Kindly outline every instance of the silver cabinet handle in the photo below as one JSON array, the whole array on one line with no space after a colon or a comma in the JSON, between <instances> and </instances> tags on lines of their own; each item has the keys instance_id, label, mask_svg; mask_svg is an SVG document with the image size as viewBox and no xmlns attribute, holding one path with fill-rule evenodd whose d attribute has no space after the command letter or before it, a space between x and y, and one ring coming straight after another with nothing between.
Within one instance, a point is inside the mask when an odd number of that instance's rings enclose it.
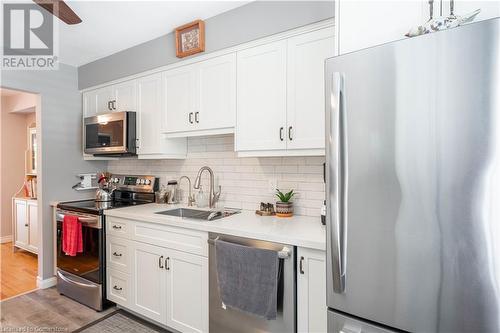
<instances>
[{"instance_id":1,"label":"silver cabinet handle","mask_svg":"<svg viewBox=\"0 0 500 333\"><path fill-rule=\"evenodd\" d=\"M116 100L114 100L111 102L112 108L114 110L116 110Z\"/></svg>"},{"instance_id":2,"label":"silver cabinet handle","mask_svg":"<svg viewBox=\"0 0 500 333\"><path fill-rule=\"evenodd\" d=\"M289 126L288 131L288 137L290 141L294 140L292 138L292 133L291 135L292 130L292 126Z\"/></svg>"},{"instance_id":3,"label":"silver cabinet handle","mask_svg":"<svg viewBox=\"0 0 500 333\"><path fill-rule=\"evenodd\" d=\"M190 112L189 115L189 123L193 124L193 122L192 118L193 112Z\"/></svg>"},{"instance_id":4,"label":"silver cabinet handle","mask_svg":"<svg viewBox=\"0 0 500 333\"><path fill-rule=\"evenodd\" d=\"M347 163L348 163L346 135L347 128L346 123L344 84L344 77L339 73L334 73L331 84L332 86L330 96L327 96L327 103L330 104L327 114L326 122L327 126L326 152L327 158L326 174L327 192L327 245L330 250L331 256L332 268L331 272L333 284L333 289L335 293L345 293L346 265L346 249L347 223L346 219L347 207L347 186L348 172Z\"/></svg>"},{"instance_id":5,"label":"silver cabinet handle","mask_svg":"<svg viewBox=\"0 0 500 333\"><path fill-rule=\"evenodd\" d=\"M300 274L304 274L303 266L303 262L305 258L302 256L301 256L299 264L299 270Z\"/></svg>"},{"instance_id":6,"label":"silver cabinet handle","mask_svg":"<svg viewBox=\"0 0 500 333\"><path fill-rule=\"evenodd\" d=\"M120 253L115 252L114 251L113 256L117 257L121 257L123 255Z\"/></svg>"},{"instance_id":7,"label":"silver cabinet handle","mask_svg":"<svg viewBox=\"0 0 500 333\"><path fill-rule=\"evenodd\" d=\"M121 226L113 225L112 228L118 230L122 229L122 227Z\"/></svg>"},{"instance_id":8,"label":"silver cabinet handle","mask_svg":"<svg viewBox=\"0 0 500 333\"><path fill-rule=\"evenodd\" d=\"M120 287L119 287L115 285L113 288L114 289L118 291L120 291L124 288Z\"/></svg>"},{"instance_id":9,"label":"silver cabinet handle","mask_svg":"<svg viewBox=\"0 0 500 333\"><path fill-rule=\"evenodd\" d=\"M163 256L160 256L158 262L159 268L164 268L164 266L162 264Z\"/></svg>"},{"instance_id":10,"label":"silver cabinet handle","mask_svg":"<svg viewBox=\"0 0 500 333\"><path fill-rule=\"evenodd\" d=\"M199 123L199 112L197 112L199 111L195 112L195 122L198 123Z\"/></svg>"},{"instance_id":11,"label":"silver cabinet handle","mask_svg":"<svg viewBox=\"0 0 500 333\"><path fill-rule=\"evenodd\" d=\"M280 127L279 131L279 135L280 141L283 141L284 140L283 135L283 129L285 128L281 127Z\"/></svg>"},{"instance_id":12,"label":"silver cabinet handle","mask_svg":"<svg viewBox=\"0 0 500 333\"><path fill-rule=\"evenodd\" d=\"M109 108L107 109L111 111L112 110L111 105L111 101L108 101L107 107Z\"/></svg>"},{"instance_id":13,"label":"silver cabinet handle","mask_svg":"<svg viewBox=\"0 0 500 333\"><path fill-rule=\"evenodd\" d=\"M168 256L165 261L165 268L166 270L170 270L170 259Z\"/></svg>"},{"instance_id":14,"label":"silver cabinet handle","mask_svg":"<svg viewBox=\"0 0 500 333\"><path fill-rule=\"evenodd\" d=\"M137 137L136 142L136 149L139 149L139 140Z\"/></svg>"}]
</instances>

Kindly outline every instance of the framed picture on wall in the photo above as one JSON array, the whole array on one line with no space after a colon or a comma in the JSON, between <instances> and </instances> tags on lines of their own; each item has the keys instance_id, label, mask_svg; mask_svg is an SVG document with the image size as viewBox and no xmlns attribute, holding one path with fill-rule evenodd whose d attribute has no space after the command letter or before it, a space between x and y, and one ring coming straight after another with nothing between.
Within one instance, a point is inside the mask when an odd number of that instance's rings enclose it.
<instances>
[{"instance_id":1,"label":"framed picture on wall","mask_svg":"<svg viewBox=\"0 0 500 333\"><path fill-rule=\"evenodd\" d=\"M181 26L175 29L176 43L176 56L181 58L201 52L205 51L205 32L204 21L200 20L197 20Z\"/></svg>"}]
</instances>

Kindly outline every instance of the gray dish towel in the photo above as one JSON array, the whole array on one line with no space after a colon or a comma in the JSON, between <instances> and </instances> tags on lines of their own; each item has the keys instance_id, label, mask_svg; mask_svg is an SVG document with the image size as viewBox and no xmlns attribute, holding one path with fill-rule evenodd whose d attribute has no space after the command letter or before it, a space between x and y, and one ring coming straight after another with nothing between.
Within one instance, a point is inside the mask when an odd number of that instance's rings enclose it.
<instances>
[{"instance_id":1,"label":"gray dish towel","mask_svg":"<svg viewBox=\"0 0 500 333\"><path fill-rule=\"evenodd\" d=\"M279 276L279 260L277 251L249 247L220 240L215 240L217 276L219 291L223 304L232 308L261 317L269 320L276 319L277 313L278 282Z\"/></svg>"}]
</instances>

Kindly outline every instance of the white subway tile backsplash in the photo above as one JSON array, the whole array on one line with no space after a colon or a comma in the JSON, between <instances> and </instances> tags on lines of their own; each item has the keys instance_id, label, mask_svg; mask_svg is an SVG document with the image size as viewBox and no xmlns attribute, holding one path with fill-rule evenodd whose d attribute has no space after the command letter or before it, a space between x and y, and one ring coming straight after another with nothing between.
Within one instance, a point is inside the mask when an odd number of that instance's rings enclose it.
<instances>
[{"instance_id":1,"label":"white subway tile backsplash","mask_svg":"<svg viewBox=\"0 0 500 333\"><path fill-rule=\"evenodd\" d=\"M125 159L113 160L108 163L108 171L116 173L151 174L160 177L161 184L166 184L167 180L176 179L183 175L187 175L193 182L200 167L207 165L213 169L216 177L216 183L222 186L222 193L221 200L224 206L249 210L254 210L258 208L260 202L275 202L276 198L269 190L269 180L277 181L280 189L287 191L293 188L297 193L294 202L294 210L296 215L319 216L324 197L323 169L324 157L286 157L238 158L234 150L234 135L223 135L219 136L188 138L188 157L184 160L145 160ZM201 181L205 191L208 191L208 174L204 174ZM181 185L185 196L187 193L187 182L183 181Z\"/></svg>"}]
</instances>

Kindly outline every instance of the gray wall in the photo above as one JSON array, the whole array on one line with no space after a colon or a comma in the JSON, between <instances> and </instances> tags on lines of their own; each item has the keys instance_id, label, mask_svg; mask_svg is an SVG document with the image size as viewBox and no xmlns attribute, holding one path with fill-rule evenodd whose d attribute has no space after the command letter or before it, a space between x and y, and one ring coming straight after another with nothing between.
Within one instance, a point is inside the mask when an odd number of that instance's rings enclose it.
<instances>
[{"instance_id":1,"label":"gray wall","mask_svg":"<svg viewBox=\"0 0 500 333\"><path fill-rule=\"evenodd\" d=\"M334 1L257 1L210 18L206 20L206 53L222 49L263 37L333 17L334 13ZM78 67L78 85L80 89L86 88L131 75L180 61L175 55L175 38L173 32L163 36L84 65Z\"/></svg>"},{"instance_id":2,"label":"gray wall","mask_svg":"<svg viewBox=\"0 0 500 333\"><path fill-rule=\"evenodd\" d=\"M41 94L41 108L37 115L37 125L40 135L42 152L40 158L41 172L40 179L42 184L39 196L38 220L40 225L39 232L41 242L39 258L39 276L44 279L50 278L53 274L54 259L53 254L53 228L51 202L65 200L78 199L90 196L94 193L84 193L75 191L70 188L79 180L74 175L84 172L103 170L107 167L104 162L84 161L82 155L82 115L81 96L77 84L77 68L61 64L58 71L44 70L38 71L32 70L14 71L8 70L2 71L2 80L1 85L4 87L37 93Z\"/></svg>"}]
</instances>

